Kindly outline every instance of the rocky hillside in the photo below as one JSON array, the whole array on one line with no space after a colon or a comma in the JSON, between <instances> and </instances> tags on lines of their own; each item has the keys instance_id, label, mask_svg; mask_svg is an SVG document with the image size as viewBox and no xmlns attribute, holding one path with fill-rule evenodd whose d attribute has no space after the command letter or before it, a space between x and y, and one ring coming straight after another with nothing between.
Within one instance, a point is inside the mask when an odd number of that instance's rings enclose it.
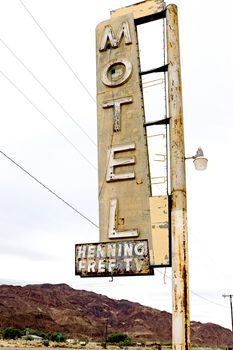
<instances>
[{"instance_id":1,"label":"rocky hillside","mask_svg":"<svg viewBox=\"0 0 233 350\"><path fill-rule=\"evenodd\" d=\"M10 326L23 329L28 327L46 332L53 331L58 331L70 336L81 338L103 339L105 334L106 322L108 319L108 334L115 332L126 332L134 341L147 340L161 342L171 342L171 314L125 300L114 300L105 296L82 290L76 290L64 284L53 285L49 284L44 284L40 285L29 285L24 287L16 286L0 285L0 329ZM231 344L231 331L217 325L209 323L205 324L197 322L191 322L191 333L192 343L202 345L226 346Z\"/></svg>"}]
</instances>

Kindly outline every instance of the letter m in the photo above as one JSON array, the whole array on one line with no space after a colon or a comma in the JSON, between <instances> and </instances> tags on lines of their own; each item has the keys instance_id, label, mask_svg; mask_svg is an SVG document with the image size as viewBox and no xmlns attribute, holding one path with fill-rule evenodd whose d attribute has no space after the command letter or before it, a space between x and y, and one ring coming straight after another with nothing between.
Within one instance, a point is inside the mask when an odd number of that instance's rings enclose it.
<instances>
[{"instance_id":1,"label":"letter m","mask_svg":"<svg viewBox=\"0 0 233 350\"><path fill-rule=\"evenodd\" d=\"M129 29L129 26L127 22L123 22L118 30L116 37L110 25L108 25L106 26L102 37L100 46L99 51L104 51L110 48L117 48L122 39L123 35L125 39L125 44L131 44L132 42Z\"/></svg>"}]
</instances>

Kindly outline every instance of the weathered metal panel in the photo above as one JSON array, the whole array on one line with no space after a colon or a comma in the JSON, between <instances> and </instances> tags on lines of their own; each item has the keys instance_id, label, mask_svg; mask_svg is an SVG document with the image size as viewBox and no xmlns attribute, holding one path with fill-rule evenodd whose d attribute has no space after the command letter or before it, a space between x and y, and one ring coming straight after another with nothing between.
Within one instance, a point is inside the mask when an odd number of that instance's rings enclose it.
<instances>
[{"instance_id":1,"label":"weathered metal panel","mask_svg":"<svg viewBox=\"0 0 233 350\"><path fill-rule=\"evenodd\" d=\"M135 238L141 240L147 239L152 250L149 198L151 194L150 189L147 143L144 125L145 121L139 69L139 56L136 30L133 13L115 17L98 25L96 31L97 79L97 110L98 144L99 192L99 213L100 241L104 242Z\"/></svg>"},{"instance_id":2,"label":"weathered metal panel","mask_svg":"<svg viewBox=\"0 0 233 350\"><path fill-rule=\"evenodd\" d=\"M169 225L170 227L169 220L169 205L168 196L159 196L157 197L151 197L150 200L151 226L152 224L152 244L153 248L151 253L150 251L150 257L152 254L151 260L155 266L171 266L170 251L170 234Z\"/></svg>"},{"instance_id":3,"label":"weathered metal panel","mask_svg":"<svg viewBox=\"0 0 233 350\"><path fill-rule=\"evenodd\" d=\"M124 15L129 13L133 13L134 19L136 19L154 14L154 13L161 12L164 8L165 4L163 0L147 0L138 3L121 8L111 11L111 15L112 17L116 17Z\"/></svg>"},{"instance_id":4,"label":"weathered metal panel","mask_svg":"<svg viewBox=\"0 0 233 350\"><path fill-rule=\"evenodd\" d=\"M148 242L144 239L139 241L123 241L98 243L80 244L76 244L75 249L75 274L84 277L116 276L135 275L149 275L153 274L153 270L150 267L150 263L148 246Z\"/></svg>"}]
</instances>

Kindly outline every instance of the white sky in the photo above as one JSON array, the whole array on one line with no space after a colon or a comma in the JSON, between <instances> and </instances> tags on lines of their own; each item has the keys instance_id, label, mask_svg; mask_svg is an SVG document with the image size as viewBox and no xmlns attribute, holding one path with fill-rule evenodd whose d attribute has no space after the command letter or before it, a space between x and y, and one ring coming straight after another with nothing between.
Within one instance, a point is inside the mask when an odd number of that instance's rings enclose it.
<instances>
[{"instance_id":1,"label":"white sky","mask_svg":"<svg viewBox=\"0 0 233 350\"><path fill-rule=\"evenodd\" d=\"M65 58L91 95L95 97L95 26L100 22L109 18L111 10L134 3L126 0L101 0L95 1L59 0L0 0L0 7L0 150L12 158L32 174L96 223L98 223L97 178L97 149L66 114L71 115L96 143L96 105L29 15L23 4L29 9L42 28ZM231 328L229 300L223 298L221 294L233 294L231 206L233 192L231 184L232 172L231 153L233 149L232 86L233 71L232 58L232 0L225 0L224 5L208 0L177 0L179 16L186 151L186 157L195 154L197 147L201 146L209 160L207 172L196 172L191 161L187 163L188 218L189 229L190 297L191 320L216 323ZM48 192L0 154L0 283L14 284L41 283L67 283L75 288L89 290L114 298L130 300L171 312L171 269L157 269L154 276L147 277L115 278L112 283L106 278L81 279L74 275L74 247L77 242L98 242L98 230ZM67 111L62 110L25 68L25 65ZM69 144L50 123L54 124L70 140ZM79 152L95 166L90 165ZM153 34L150 44L153 45Z\"/></svg>"}]
</instances>

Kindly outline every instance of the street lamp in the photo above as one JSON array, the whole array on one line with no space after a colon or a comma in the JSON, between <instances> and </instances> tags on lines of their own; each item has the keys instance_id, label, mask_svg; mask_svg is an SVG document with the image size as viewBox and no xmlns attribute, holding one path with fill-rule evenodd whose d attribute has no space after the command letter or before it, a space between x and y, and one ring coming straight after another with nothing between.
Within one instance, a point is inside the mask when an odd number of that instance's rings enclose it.
<instances>
[{"instance_id":1,"label":"street lamp","mask_svg":"<svg viewBox=\"0 0 233 350\"><path fill-rule=\"evenodd\" d=\"M195 155L191 157L185 157L185 160L192 159L196 170L201 171L206 170L208 161L208 159L204 157L204 155L203 150L199 147Z\"/></svg>"}]
</instances>

